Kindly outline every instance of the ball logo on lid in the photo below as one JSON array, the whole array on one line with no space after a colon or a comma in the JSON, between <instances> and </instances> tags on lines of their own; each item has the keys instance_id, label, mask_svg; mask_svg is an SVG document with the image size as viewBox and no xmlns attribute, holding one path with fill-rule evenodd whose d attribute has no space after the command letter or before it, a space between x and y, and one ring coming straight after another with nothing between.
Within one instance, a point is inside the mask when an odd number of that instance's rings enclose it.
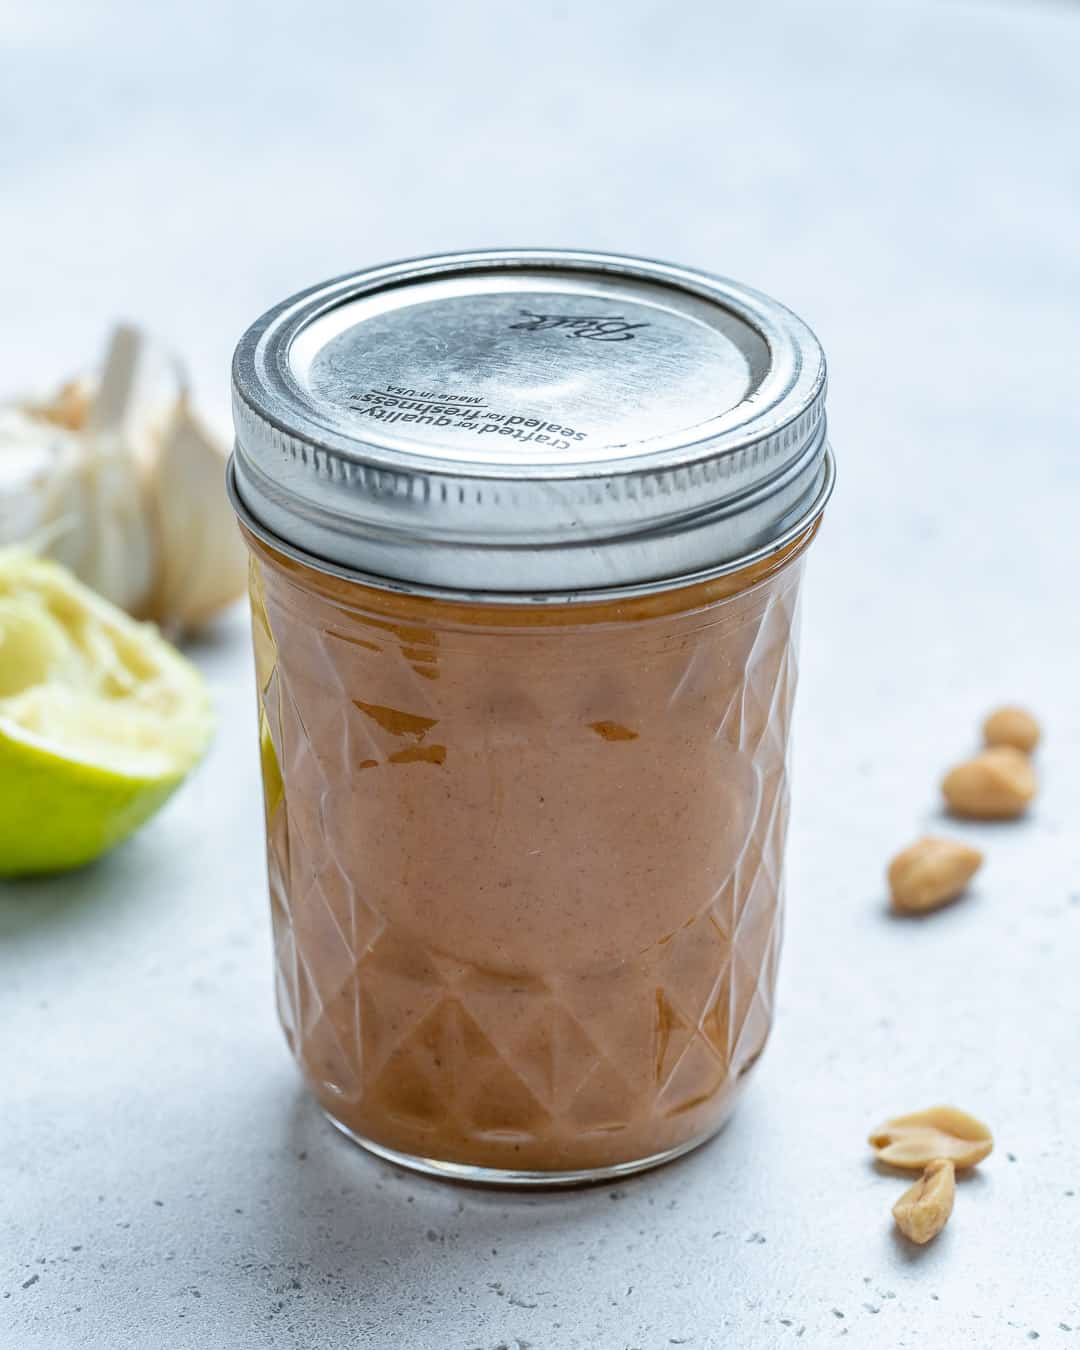
<instances>
[{"instance_id":1,"label":"ball logo on lid","mask_svg":"<svg viewBox=\"0 0 1080 1350\"><path fill-rule=\"evenodd\" d=\"M633 330L649 327L647 322L632 323L620 316L586 315L557 315L543 314L523 309L519 312L526 317L524 321L509 325L510 329L534 332L562 329L566 336L602 341L622 341L633 340L637 335Z\"/></svg>"}]
</instances>

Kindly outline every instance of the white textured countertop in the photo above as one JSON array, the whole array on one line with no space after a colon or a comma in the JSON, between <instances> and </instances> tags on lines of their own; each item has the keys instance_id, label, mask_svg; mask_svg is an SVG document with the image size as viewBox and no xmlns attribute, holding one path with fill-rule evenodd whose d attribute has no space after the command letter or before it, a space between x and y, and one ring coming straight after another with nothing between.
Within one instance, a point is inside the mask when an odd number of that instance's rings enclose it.
<instances>
[{"instance_id":1,"label":"white textured countertop","mask_svg":"<svg viewBox=\"0 0 1080 1350\"><path fill-rule=\"evenodd\" d=\"M842 482L809 570L789 874L790 916L775 1037L732 1124L714 1144L665 1171L606 1190L528 1198L453 1188L394 1172L338 1139L303 1096L273 1016L247 620L237 611L194 650L219 703L220 733L208 764L152 825L92 871L0 891L0 1350L268 1350L341 1346L397 1350L754 1350L794 1344L948 1348L1080 1344L1080 774L1078 542L1080 275L1080 9L1051 3L886 5L574 5L267 3L157 5L70 0L0 17L0 374L11 388L59 375L94 353L115 315L144 321L190 356L204 401L224 409L228 358L237 333L267 305L306 283L382 258L479 243L550 242L661 255L734 275L781 297L818 329L832 363L831 417ZM936 782L945 764L969 751L981 711L1000 698L1024 698L1046 718L1042 797L1027 824L956 830L986 845L990 860L970 898L923 924L888 919L881 869L892 850L937 821ZM888 1211L903 1183L874 1173L863 1138L881 1116L946 1099L986 1117L998 1150L961 1192L947 1233L920 1252L895 1239Z\"/></svg>"}]
</instances>

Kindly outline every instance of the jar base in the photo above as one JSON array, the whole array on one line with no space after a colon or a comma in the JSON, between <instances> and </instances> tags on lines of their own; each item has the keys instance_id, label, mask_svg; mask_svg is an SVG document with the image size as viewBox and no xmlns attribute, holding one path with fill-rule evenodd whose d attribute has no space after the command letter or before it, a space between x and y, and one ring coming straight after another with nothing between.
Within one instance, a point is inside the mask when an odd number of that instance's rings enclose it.
<instances>
[{"instance_id":1,"label":"jar base","mask_svg":"<svg viewBox=\"0 0 1080 1350\"><path fill-rule=\"evenodd\" d=\"M594 1185L621 1179L670 1163L708 1142L723 1128L723 1124L665 1151L643 1158L602 1167L573 1170L516 1170L467 1165L403 1153L379 1144L353 1131L324 1108L320 1108L331 1125L353 1143L382 1160L409 1171L455 1183L488 1187L531 1190L544 1189L564 1189Z\"/></svg>"}]
</instances>

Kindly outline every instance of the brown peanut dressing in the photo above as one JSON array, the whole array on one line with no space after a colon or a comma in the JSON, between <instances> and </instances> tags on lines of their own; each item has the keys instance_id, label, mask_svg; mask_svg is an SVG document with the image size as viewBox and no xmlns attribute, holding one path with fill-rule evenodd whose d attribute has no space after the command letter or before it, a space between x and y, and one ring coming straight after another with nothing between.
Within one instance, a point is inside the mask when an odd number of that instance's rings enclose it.
<instances>
[{"instance_id":1,"label":"brown peanut dressing","mask_svg":"<svg viewBox=\"0 0 1080 1350\"><path fill-rule=\"evenodd\" d=\"M718 580L632 599L571 606L488 605L405 596L316 572L248 536L279 1009L292 1048L323 1109L354 1135L403 1154L478 1167L546 1171L600 1168L666 1153L715 1130L768 1036L780 937L781 867L787 815L786 742L795 677L793 630L802 553L814 529L769 560Z\"/></svg>"}]
</instances>

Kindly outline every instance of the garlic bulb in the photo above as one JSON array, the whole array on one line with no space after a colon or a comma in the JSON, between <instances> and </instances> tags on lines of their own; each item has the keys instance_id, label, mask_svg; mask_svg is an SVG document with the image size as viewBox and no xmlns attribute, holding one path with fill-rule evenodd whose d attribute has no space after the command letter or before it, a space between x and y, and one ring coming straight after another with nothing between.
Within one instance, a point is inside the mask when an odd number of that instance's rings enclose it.
<instances>
[{"instance_id":1,"label":"garlic bulb","mask_svg":"<svg viewBox=\"0 0 1080 1350\"><path fill-rule=\"evenodd\" d=\"M135 616L153 620L174 633L196 628L242 592L247 574L244 550L224 492L225 446L193 415L183 373L138 331L122 325L112 335L100 382L71 381L51 399L0 404L0 545L32 540L40 551L67 565L87 584Z\"/></svg>"},{"instance_id":2,"label":"garlic bulb","mask_svg":"<svg viewBox=\"0 0 1080 1350\"><path fill-rule=\"evenodd\" d=\"M91 587L127 611L138 614L147 600L153 583L154 549L140 476L134 472L126 448L113 435L90 437L40 420L15 407L0 409L0 546L34 540L44 553L67 566Z\"/></svg>"}]
</instances>

